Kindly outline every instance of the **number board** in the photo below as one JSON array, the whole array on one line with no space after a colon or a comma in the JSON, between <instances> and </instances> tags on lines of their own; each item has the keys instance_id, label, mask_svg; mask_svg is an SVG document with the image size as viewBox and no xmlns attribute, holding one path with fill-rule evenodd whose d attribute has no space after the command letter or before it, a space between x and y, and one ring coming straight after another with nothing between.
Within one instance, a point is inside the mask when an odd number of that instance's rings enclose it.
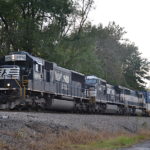
<instances>
[{"instance_id":1,"label":"number board","mask_svg":"<svg viewBox=\"0 0 150 150\"><path fill-rule=\"evenodd\" d=\"M12 54L14 55L9 55L5 56L5 60L6 62L11 61L26 61L26 55L16 54Z\"/></svg>"}]
</instances>

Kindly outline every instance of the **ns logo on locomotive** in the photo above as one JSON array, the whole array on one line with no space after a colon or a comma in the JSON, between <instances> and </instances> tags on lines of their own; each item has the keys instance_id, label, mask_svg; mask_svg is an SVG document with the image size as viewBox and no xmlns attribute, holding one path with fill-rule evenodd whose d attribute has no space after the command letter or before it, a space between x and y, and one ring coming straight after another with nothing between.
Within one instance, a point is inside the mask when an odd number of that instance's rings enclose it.
<instances>
[{"instance_id":1,"label":"ns logo on locomotive","mask_svg":"<svg viewBox=\"0 0 150 150\"><path fill-rule=\"evenodd\" d=\"M145 92L137 91L132 90L125 87L119 86L110 85L104 80L95 76L86 76L78 72L60 67L55 63L47 61L41 58L35 57L26 52L13 52L5 56L0 59L0 109L30 108L39 108L48 110L58 110L79 112L96 113L109 113L134 115L138 114L143 115L150 115L150 93L146 91Z\"/></svg>"}]
</instances>

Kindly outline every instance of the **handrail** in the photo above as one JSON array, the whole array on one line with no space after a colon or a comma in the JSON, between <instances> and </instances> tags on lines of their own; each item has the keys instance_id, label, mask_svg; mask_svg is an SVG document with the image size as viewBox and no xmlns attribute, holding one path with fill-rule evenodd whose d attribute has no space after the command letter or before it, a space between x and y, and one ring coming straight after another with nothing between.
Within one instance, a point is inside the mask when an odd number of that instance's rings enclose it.
<instances>
[{"instance_id":1,"label":"handrail","mask_svg":"<svg viewBox=\"0 0 150 150\"><path fill-rule=\"evenodd\" d=\"M19 86L20 90L20 96L22 96L22 88L18 81L15 79L14 79L18 86Z\"/></svg>"},{"instance_id":2,"label":"handrail","mask_svg":"<svg viewBox=\"0 0 150 150\"><path fill-rule=\"evenodd\" d=\"M28 80L24 80L24 77L29 77L27 75L23 75L22 77L22 81L23 91L24 89L23 93L24 93L23 97L25 98L26 94L26 87L25 83L28 83Z\"/></svg>"}]
</instances>

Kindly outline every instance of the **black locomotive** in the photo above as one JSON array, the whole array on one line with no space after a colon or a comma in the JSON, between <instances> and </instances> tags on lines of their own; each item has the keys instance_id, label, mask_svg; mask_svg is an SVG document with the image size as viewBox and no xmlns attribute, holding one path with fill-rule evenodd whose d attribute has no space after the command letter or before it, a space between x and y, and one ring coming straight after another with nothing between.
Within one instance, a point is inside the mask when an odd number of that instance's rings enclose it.
<instances>
[{"instance_id":1,"label":"black locomotive","mask_svg":"<svg viewBox=\"0 0 150 150\"><path fill-rule=\"evenodd\" d=\"M111 112L119 114L135 114L139 113L143 115L148 114L150 108L149 104L150 98L148 97L149 93L147 92L140 92L131 90L124 87L109 85L106 81L95 76L85 76L84 74L63 68L59 66L55 63L47 61L43 59L33 56L26 52L13 52L5 56L0 59L0 109L30 108L38 108L54 110L63 110L68 111L68 110L81 112L104 113Z\"/></svg>"}]
</instances>

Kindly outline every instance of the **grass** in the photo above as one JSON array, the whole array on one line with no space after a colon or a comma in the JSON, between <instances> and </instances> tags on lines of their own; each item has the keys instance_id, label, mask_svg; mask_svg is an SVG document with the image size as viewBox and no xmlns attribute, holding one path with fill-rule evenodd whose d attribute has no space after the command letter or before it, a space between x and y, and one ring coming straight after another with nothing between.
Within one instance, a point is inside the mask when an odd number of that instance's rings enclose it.
<instances>
[{"instance_id":1,"label":"grass","mask_svg":"<svg viewBox=\"0 0 150 150\"><path fill-rule=\"evenodd\" d=\"M128 147L144 140L146 140L150 139L150 134L149 130L148 132L142 132L144 131L141 132L137 134L131 135L133 134L127 134L119 135L115 137L111 137L107 139L104 136L104 140L94 142L87 144L73 145L71 146L75 149L73 150L112 150L120 148Z\"/></svg>"},{"instance_id":2,"label":"grass","mask_svg":"<svg viewBox=\"0 0 150 150\"><path fill-rule=\"evenodd\" d=\"M78 131L62 131L58 133L54 133L47 129L40 127L33 131L27 129L23 129L16 131L10 131L8 132L0 131L0 134L2 134L6 136L9 136L9 141L6 141L0 142L0 150L20 150L18 149L25 150L113 150L117 148L126 147L127 147L136 143L140 141L150 139L150 131L140 131L142 132L136 134L122 133L118 133L98 132L94 132L86 130Z\"/></svg>"},{"instance_id":3,"label":"grass","mask_svg":"<svg viewBox=\"0 0 150 150\"><path fill-rule=\"evenodd\" d=\"M126 147L130 146L142 140L146 139L148 138L143 136L143 135L130 136L124 135L126 136L121 135L123 136L119 136L115 138L111 138L107 140L106 139L102 141L94 142L90 144L82 145L74 145L73 148L74 146L76 150L101 150L105 149L112 150L119 148Z\"/></svg>"}]
</instances>

